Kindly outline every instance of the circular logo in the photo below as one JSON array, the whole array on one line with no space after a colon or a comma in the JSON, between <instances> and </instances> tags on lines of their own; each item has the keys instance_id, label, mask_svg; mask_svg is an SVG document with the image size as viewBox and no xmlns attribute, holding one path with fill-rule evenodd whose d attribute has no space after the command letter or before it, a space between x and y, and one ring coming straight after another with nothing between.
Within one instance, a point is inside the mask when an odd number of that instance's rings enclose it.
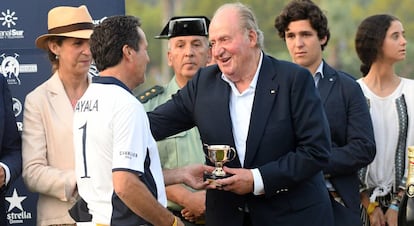
<instances>
[{"instance_id":1,"label":"circular logo","mask_svg":"<svg viewBox=\"0 0 414 226\"><path fill-rule=\"evenodd\" d=\"M15 117L19 116L21 114L22 110L22 105L20 101L16 98L13 97L12 100L13 105L12 107Z\"/></svg>"},{"instance_id":2,"label":"circular logo","mask_svg":"<svg viewBox=\"0 0 414 226\"><path fill-rule=\"evenodd\" d=\"M7 78L18 77L19 73L19 63L15 57L8 56L4 58L1 64L1 68L4 76Z\"/></svg>"}]
</instances>

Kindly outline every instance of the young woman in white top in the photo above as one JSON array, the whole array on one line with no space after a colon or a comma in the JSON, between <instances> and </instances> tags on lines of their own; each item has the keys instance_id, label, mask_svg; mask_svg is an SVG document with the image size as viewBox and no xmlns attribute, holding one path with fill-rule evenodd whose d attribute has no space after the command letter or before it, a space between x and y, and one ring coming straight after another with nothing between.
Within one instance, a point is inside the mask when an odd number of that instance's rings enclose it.
<instances>
[{"instance_id":1,"label":"young woman in white top","mask_svg":"<svg viewBox=\"0 0 414 226\"><path fill-rule=\"evenodd\" d=\"M364 77L358 80L367 99L373 124L377 152L374 161L365 169L361 171L361 180L365 187L361 194L362 204L366 209L371 225L387 225L392 226L397 225L398 205L404 193L407 167L407 158L406 154L407 146L414 145L414 81L397 75L395 71L395 64L405 59L407 40L405 39L403 26L399 19L391 15L382 14L368 17L362 21L357 30L355 41L356 51L362 63L360 69Z\"/></svg>"}]
</instances>

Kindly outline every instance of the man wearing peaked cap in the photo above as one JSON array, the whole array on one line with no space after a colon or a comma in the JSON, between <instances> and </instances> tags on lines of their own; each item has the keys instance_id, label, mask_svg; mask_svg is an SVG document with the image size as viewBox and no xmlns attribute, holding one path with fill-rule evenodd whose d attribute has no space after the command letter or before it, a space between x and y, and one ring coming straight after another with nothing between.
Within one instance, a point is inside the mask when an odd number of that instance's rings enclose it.
<instances>
[{"instance_id":1,"label":"man wearing peaked cap","mask_svg":"<svg viewBox=\"0 0 414 226\"><path fill-rule=\"evenodd\" d=\"M190 80L200 67L205 67L211 58L208 37L208 28L210 21L207 17L201 16L188 16L186 17L172 17L165 26L160 34L154 38L161 39L168 39L168 53L167 51L168 64L173 70L175 74L169 83L162 87L156 86L148 90L138 97L144 104L146 111L151 111L171 98L171 96L184 86ZM200 140L200 136L197 129L195 128L157 142L162 166L164 168L174 168L183 166L194 163L204 163L204 154ZM187 187L180 185L166 186L168 202L168 207L174 214L182 219L186 226L203 225L203 220L205 208L205 191L195 191Z\"/></svg>"}]
</instances>

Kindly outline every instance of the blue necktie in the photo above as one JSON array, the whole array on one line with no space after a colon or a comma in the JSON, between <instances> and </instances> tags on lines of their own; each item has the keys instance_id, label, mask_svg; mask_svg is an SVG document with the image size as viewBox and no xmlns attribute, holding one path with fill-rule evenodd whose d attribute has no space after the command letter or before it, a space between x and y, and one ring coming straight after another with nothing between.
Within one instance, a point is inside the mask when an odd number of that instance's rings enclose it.
<instances>
[{"instance_id":1,"label":"blue necktie","mask_svg":"<svg viewBox=\"0 0 414 226\"><path fill-rule=\"evenodd\" d=\"M321 73L319 72L317 72L314 76L315 87L318 87L318 84L321 77Z\"/></svg>"}]
</instances>

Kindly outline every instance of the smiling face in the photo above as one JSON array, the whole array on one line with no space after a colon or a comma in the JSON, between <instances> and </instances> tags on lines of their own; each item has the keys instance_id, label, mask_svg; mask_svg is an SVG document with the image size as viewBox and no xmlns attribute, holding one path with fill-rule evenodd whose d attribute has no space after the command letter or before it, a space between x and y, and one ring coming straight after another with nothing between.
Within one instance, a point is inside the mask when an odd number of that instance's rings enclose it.
<instances>
[{"instance_id":1,"label":"smiling face","mask_svg":"<svg viewBox=\"0 0 414 226\"><path fill-rule=\"evenodd\" d=\"M222 72L226 75L228 79L234 82L241 80L244 76L253 74L256 66L255 57L258 51L257 44L257 35L253 30L249 30L241 27L240 17L237 11L233 8L227 8L217 13L210 24L209 37L212 48L212 55Z\"/></svg>"},{"instance_id":2,"label":"smiling face","mask_svg":"<svg viewBox=\"0 0 414 226\"><path fill-rule=\"evenodd\" d=\"M168 65L172 67L179 83L185 83L181 85L183 85L194 76L194 75L200 67L204 67L210 59L210 54L207 37L201 36L178 36L169 39L168 61Z\"/></svg>"},{"instance_id":3,"label":"smiling face","mask_svg":"<svg viewBox=\"0 0 414 226\"><path fill-rule=\"evenodd\" d=\"M327 38L319 39L318 35L316 30L312 28L309 20L298 20L290 22L285 32L285 39L286 45L293 62L302 66L306 68L313 73L314 73L322 60L322 50L321 46L326 42Z\"/></svg>"},{"instance_id":4,"label":"smiling face","mask_svg":"<svg viewBox=\"0 0 414 226\"><path fill-rule=\"evenodd\" d=\"M396 62L404 60L406 56L406 47L407 41L405 37L405 32L403 26L401 22L397 20L393 20L395 21L392 21L390 26L386 33L386 35L383 42L382 49L382 58L385 60L389 60L392 62Z\"/></svg>"}]
</instances>

